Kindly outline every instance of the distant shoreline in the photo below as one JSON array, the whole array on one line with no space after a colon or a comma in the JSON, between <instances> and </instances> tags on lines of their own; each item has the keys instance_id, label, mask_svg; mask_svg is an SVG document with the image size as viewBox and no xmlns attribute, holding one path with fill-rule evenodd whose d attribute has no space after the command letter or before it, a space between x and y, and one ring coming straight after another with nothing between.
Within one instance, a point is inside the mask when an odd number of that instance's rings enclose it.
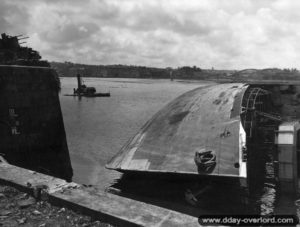
<instances>
[{"instance_id":1,"label":"distant shoreline","mask_svg":"<svg viewBox=\"0 0 300 227\"><path fill-rule=\"evenodd\" d=\"M187 66L182 67L174 69L170 68L159 68L140 66L113 65L89 65L77 64L69 62L59 63L61 62L51 62L51 66L56 69L60 76L69 77L74 77L78 73L80 73L82 77L109 78L128 78L151 79L171 79L198 80L213 79L211 78L220 79L225 79L229 76L236 72L235 70L224 70L204 69L194 66L193 67Z\"/></svg>"},{"instance_id":2,"label":"distant shoreline","mask_svg":"<svg viewBox=\"0 0 300 227\"><path fill-rule=\"evenodd\" d=\"M150 80L157 81L161 80L166 81L172 81L168 78L135 78L129 77L131 78L126 77L126 78L125 77L119 78L121 77L115 78L117 77L96 77L86 76L82 78L90 78L108 80L108 81L111 79L117 79L117 81L110 80L113 82L117 82L132 83L138 83L140 82L126 81L127 80L122 81L122 79L130 79L143 80ZM202 82L209 83L228 83L232 81L230 80L223 80L205 79L186 79L176 78L172 80L174 81L172 82L187 83L198 83ZM63 76L59 76L59 78L72 78L76 79L76 77L74 76L68 76L70 77Z\"/></svg>"},{"instance_id":3,"label":"distant shoreline","mask_svg":"<svg viewBox=\"0 0 300 227\"><path fill-rule=\"evenodd\" d=\"M296 84L300 85L300 73L296 68L286 69L271 68L263 69L247 69L239 71L233 70L202 69L196 66L190 67L191 66L186 66L174 69L170 68L156 68L141 66L111 65L90 65L76 64L69 62L62 63L56 62L51 62L51 66L57 71L60 77L75 77L77 73L80 73L82 77L87 78L89 77L94 78L121 78L144 79L151 79L155 80L160 79L191 81L211 81L219 83L228 83L232 82L258 84L262 83L275 84L286 84L291 85Z\"/></svg>"}]
</instances>

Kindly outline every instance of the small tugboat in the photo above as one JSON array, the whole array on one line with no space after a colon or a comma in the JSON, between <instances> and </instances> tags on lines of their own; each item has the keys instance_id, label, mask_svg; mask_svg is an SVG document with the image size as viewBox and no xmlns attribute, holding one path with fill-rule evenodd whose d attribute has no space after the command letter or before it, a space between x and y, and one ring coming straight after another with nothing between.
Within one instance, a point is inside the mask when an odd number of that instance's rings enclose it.
<instances>
[{"instance_id":1,"label":"small tugboat","mask_svg":"<svg viewBox=\"0 0 300 227\"><path fill-rule=\"evenodd\" d=\"M96 93L96 91L95 87L88 87L85 85L84 85L80 74L78 72L77 74L77 78L78 86L76 90L74 87L74 91L72 96L76 96L93 97L110 97L110 92L104 93Z\"/></svg>"}]
</instances>

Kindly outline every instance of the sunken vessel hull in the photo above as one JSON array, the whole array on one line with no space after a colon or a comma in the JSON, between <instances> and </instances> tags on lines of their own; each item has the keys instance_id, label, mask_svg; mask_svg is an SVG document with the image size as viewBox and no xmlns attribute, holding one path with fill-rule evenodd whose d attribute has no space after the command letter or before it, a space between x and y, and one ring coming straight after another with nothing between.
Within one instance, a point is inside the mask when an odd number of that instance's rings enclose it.
<instances>
[{"instance_id":1,"label":"sunken vessel hull","mask_svg":"<svg viewBox=\"0 0 300 227\"><path fill-rule=\"evenodd\" d=\"M272 162L274 175L289 184L291 188L298 187L298 174L300 169L298 163L300 156L296 147L299 146L297 140L300 116L300 79L290 80L268 78L264 80L255 77L247 78L240 82L220 84L197 88L182 95L171 102L148 121L142 128L110 161L106 166L109 169L115 170L126 173L153 174L201 178L205 177L214 178L233 178L239 180L243 186L247 186L265 172L265 162ZM284 130L291 127L294 131L290 130ZM271 156L272 160L267 159ZM258 76L261 75L255 71Z\"/></svg>"}]
</instances>

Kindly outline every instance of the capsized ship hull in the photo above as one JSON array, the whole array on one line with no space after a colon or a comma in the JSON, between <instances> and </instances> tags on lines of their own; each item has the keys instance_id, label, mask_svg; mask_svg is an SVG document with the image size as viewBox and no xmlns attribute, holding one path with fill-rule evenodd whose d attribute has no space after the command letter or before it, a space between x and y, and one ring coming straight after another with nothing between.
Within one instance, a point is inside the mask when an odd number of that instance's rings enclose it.
<instances>
[{"instance_id":1,"label":"capsized ship hull","mask_svg":"<svg viewBox=\"0 0 300 227\"><path fill-rule=\"evenodd\" d=\"M262 186L265 180L272 184L279 183L291 191L297 192L300 187L300 88L299 72L294 71L271 69L264 70L243 70L235 76L235 83L219 84L198 88L181 95L156 114L121 150L106 166L109 169L141 176L167 177L172 176L196 179L206 177L216 180L222 178L230 179L234 181L239 180L241 186L246 187L250 193Z\"/></svg>"},{"instance_id":2,"label":"capsized ship hull","mask_svg":"<svg viewBox=\"0 0 300 227\"><path fill-rule=\"evenodd\" d=\"M123 172L130 172L134 171L182 174L222 176L247 178L246 163L242 157L242 152L246 137L245 132L242 126L240 116L243 96L249 85L241 83L235 83L233 84L222 84L211 86L198 88L184 94L173 101L160 111L149 121L144 126L135 137L131 139L111 161L106 166L107 168ZM209 162L207 166L200 165L203 160Z\"/></svg>"}]
</instances>

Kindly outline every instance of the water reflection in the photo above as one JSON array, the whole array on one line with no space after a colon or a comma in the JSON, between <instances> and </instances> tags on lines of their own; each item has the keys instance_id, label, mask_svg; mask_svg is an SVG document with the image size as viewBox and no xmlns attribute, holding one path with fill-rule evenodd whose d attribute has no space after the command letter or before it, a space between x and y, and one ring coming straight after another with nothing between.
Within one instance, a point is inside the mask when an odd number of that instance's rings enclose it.
<instances>
[{"instance_id":1,"label":"water reflection","mask_svg":"<svg viewBox=\"0 0 300 227\"><path fill-rule=\"evenodd\" d=\"M270 157L265 167L266 173L261 184L250 198L245 198L246 193L242 190L238 182L232 182L227 179L213 182L207 179L159 179L156 175L152 178L143 176L138 178L126 176L121 177L120 173L105 169L104 166L109 159L120 150L123 145L136 133L149 118L170 101L182 93L200 86L208 85L205 83L183 83L174 81L162 80L108 79L101 79L89 78L85 80L85 84L94 86L99 91L104 91L108 89L112 93L110 98L89 98L67 97L62 94L72 93L76 83L75 78L62 78L61 102L70 153L75 175L74 181L86 184L92 184L103 190L105 189L118 194L192 215L197 217L201 214L247 214L251 213L267 215L274 214L295 214L299 214L299 207L294 205L294 195L280 194L279 186L276 181L272 157ZM210 184L211 188L198 196L196 206L192 206L185 201L185 193L187 189L195 192Z\"/></svg>"}]
</instances>

